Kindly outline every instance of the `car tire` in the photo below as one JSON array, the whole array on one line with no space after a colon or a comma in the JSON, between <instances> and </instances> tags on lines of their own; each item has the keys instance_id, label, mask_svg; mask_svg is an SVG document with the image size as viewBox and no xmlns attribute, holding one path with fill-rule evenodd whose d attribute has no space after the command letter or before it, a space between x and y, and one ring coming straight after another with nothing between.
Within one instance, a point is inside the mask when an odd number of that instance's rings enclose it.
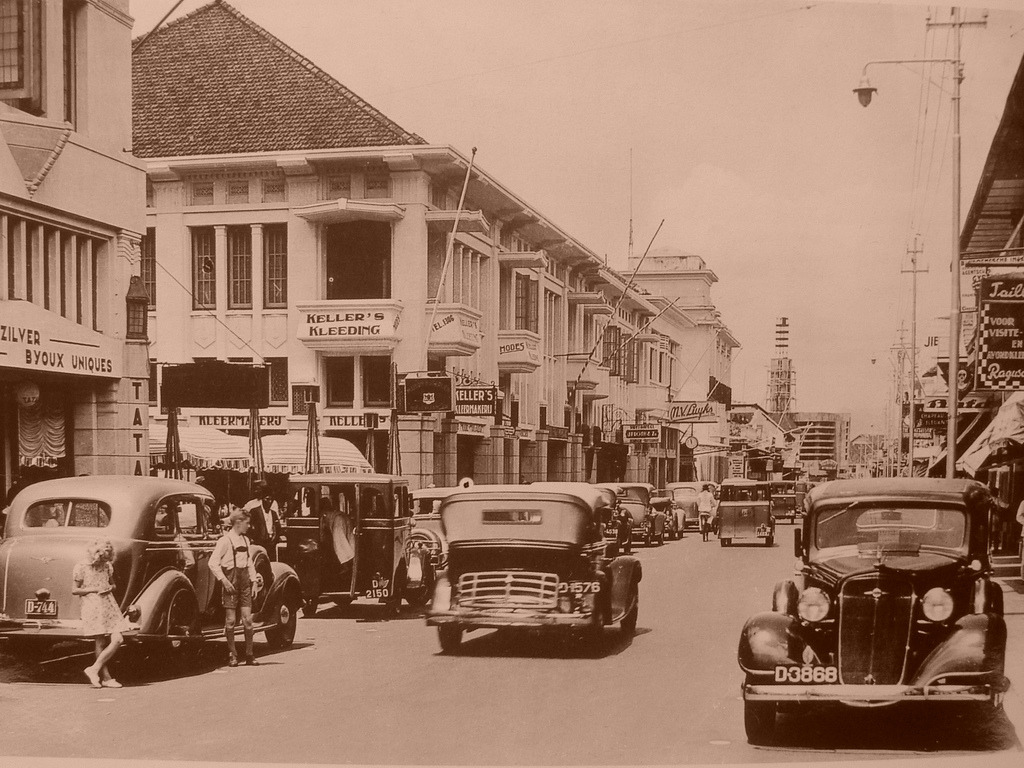
<instances>
[{"instance_id":1,"label":"car tire","mask_svg":"<svg viewBox=\"0 0 1024 768\"><path fill-rule=\"evenodd\" d=\"M635 634L638 619L639 597L639 591L637 583L634 582L631 588L629 596L629 603L630 607L627 612L620 621L620 628L624 636L630 637Z\"/></svg>"},{"instance_id":2,"label":"car tire","mask_svg":"<svg viewBox=\"0 0 1024 768\"><path fill-rule=\"evenodd\" d=\"M744 724L748 742L753 745L766 746L773 742L775 733L777 706L774 702L758 702L744 701Z\"/></svg>"},{"instance_id":3,"label":"car tire","mask_svg":"<svg viewBox=\"0 0 1024 768\"><path fill-rule=\"evenodd\" d=\"M438 626L438 638L442 653L448 655L453 655L459 652L461 645L463 630L461 627L451 624L442 624Z\"/></svg>"},{"instance_id":4,"label":"car tire","mask_svg":"<svg viewBox=\"0 0 1024 768\"><path fill-rule=\"evenodd\" d=\"M298 609L301 603L297 598L286 597L277 608L277 623L265 631L265 637L268 645L274 649L281 649L289 647L293 644L296 631Z\"/></svg>"},{"instance_id":5,"label":"car tire","mask_svg":"<svg viewBox=\"0 0 1024 768\"><path fill-rule=\"evenodd\" d=\"M766 536L765 545L767 547L773 547L775 542L774 541L774 537L775 536L771 535L767 537Z\"/></svg>"}]
</instances>

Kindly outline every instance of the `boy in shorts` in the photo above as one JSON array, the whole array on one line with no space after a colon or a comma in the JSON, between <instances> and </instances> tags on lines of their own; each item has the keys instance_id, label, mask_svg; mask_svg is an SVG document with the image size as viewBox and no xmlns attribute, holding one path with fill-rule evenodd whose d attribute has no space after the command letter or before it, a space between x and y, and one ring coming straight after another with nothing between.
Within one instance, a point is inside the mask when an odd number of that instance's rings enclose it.
<instances>
[{"instance_id":1,"label":"boy in shorts","mask_svg":"<svg viewBox=\"0 0 1024 768\"><path fill-rule=\"evenodd\" d=\"M245 640L245 662L247 666L258 666L253 651L252 597L262 588L262 578L256 571L254 563L254 548L246 533L249 526L249 512L236 508L227 518L230 527L218 541L213 551L209 564L210 569L222 586L222 604L225 609L225 632L229 653L228 667L235 667L239 664L235 646L235 630L237 613L241 614Z\"/></svg>"}]
</instances>

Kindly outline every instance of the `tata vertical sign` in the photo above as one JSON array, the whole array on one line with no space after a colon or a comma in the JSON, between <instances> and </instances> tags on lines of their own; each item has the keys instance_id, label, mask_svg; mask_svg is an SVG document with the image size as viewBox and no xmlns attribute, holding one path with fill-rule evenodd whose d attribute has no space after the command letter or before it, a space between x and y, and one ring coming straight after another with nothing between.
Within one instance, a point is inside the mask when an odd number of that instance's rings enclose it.
<instances>
[{"instance_id":1,"label":"tata vertical sign","mask_svg":"<svg viewBox=\"0 0 1024 768\"><path fill-rule=\"evenodd\" d=\"M976 390L1011 391L1024 389L1024 273L1018 272L1011 274L984 278L980 281L978 297L979 323L978 332L976 378Z\"/></svg>"}]
</instances>

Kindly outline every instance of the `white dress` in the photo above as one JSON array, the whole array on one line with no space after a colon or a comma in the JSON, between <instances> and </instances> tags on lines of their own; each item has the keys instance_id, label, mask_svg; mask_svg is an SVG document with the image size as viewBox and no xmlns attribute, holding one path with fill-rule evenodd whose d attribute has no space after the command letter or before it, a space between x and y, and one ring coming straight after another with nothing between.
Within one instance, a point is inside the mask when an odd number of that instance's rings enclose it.
<instances>
[{"instance_id":1,"label":"white dress","mask_svg":"<svg viewBox=\"0 0 1024 768\"><path fill-rule=\"evenodd\" d=\"M122 632L129 628L129 622L123 615L111 592L105 594L91 593L82 595L81 614L83 625L83 635L88 636L108 635L115 631ZM76 585L86 588L110 589L113 572L112 566L108 561L97 567L88 563L79 563L74 567L73 578Z\"/></svg>"}]
</instances>

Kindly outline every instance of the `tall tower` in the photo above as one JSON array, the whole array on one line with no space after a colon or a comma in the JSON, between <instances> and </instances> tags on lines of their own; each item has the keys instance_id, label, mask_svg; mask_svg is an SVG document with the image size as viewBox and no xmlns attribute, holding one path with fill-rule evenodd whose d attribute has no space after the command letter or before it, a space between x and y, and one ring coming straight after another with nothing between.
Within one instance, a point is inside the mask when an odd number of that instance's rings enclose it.
<instances>
[{"instance_id":1,"label":"tall tower","mask_svg":"<svg viewBox=\"0 0 1024 768\"><path fill-rule=\"evenodd\" d=\"M789 354L789 328L788 317L779 317L776 324L776 356L770 360L769 372L768 389L766 400L766 410L772 413L784 413L791 410L793 401L794 372Z\"/></svg>"}]
</instances>

